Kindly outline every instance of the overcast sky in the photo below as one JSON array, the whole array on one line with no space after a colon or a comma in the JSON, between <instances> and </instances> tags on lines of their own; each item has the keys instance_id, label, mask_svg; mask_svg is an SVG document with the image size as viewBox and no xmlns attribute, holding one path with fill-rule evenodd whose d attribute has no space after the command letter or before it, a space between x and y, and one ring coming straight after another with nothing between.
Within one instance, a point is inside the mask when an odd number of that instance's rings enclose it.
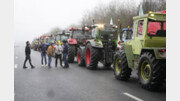
<instances>
[{"instance_id":1,"label":"overcast sky","mask_svg":"<svg viewBox=\"0 0 180 101\"><path fill-rule=\"evenodd\" d=\"M23 42L28 41L26 40L32 41L32 39L39 36L43 33L45 32L49 32L51 29L56 27L65 28L70 25L72 24L76 24L81 21L82 16L86 11L93 10L95 6L96 6L101 3L106 4L114 0L14 0L14 36L15 42L19 41ZM127 1L125 0L118 0L121 1ZM136 0L138 1L140 0Z\"/></svg>"}]
</instances>

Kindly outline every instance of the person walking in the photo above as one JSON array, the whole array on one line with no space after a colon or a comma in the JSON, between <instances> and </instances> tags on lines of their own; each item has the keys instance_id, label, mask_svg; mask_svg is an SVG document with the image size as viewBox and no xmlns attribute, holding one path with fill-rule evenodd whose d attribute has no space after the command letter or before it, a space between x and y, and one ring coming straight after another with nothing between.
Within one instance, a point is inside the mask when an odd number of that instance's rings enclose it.
<instances>
[{"instance_id":1,"label":"person walking","mask_svg":"<svg viewBox=\"0 0 180 101\"><path fill-rule=\"evenodd\" d=\"M41 43L39 50L40 48L41 56L41 61L42 67L45 66L47 66L46 53L47 48L44 42L45 41L42 41L42 45ZM43 58L45 61L45 65L43 65Z\"/></svg>"},{"instance_id":2,"label":"person walking","mask_svg":"<svg viewBox=\"0 0 180 101\"><path fill-rule=\"evenodd\" d=\"M48 67L50 68L51 67L51 63L53 54L54 48L52 44L53 43L51 43L47 50L48 60Z\"/></svg>"},{"instance_id":3,"label":"person walking","mask_svg":"<svg viewBox=\"0 0 180 101\"><path fill-rule=\"evenodd\" d=\"M62 54L62 49L63 51L61 44L60 46L58 42L56 42L55 51L54 49L55 62L55 67L57 67L57 62L59 57L60 63L61 68L62 66L62 58L61 60Z\"/></svg>"},{"instance_id":4,"label":"person walking","mask_svg":"<svg viewBox=\"0 0 180 101\"><path fill-rule=\"evenodd\" d=\"M63 40L63 56L64 64L64 68L68 68L69 66L67 59L68 49L68 45L67 45L65 40Z\"/></svg>"},{"instance_id":5,"label":"person walking","mask_svg":"<svg viewBox=\"0 0 180 101\"><path fill-rule=\"evenodd\" d=\"M31 60L31 56L30 58L31 51L30 44L28 40L26 43L25 53L26 57L24 63L23 68L27 68L26 65L27 60L29 60L29 64L31 65L31 68L36 68L32 65Z\"/></svg>"}]
</instances>

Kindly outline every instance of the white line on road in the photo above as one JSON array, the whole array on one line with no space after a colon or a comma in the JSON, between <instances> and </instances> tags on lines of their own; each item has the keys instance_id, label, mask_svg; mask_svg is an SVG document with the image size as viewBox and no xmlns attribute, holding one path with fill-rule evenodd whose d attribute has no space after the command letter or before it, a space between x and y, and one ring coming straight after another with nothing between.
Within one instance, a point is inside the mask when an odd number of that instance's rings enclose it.
<instances>
[{"instance_id":1,"label":"white line on road","mask_svg":"<svg viewBox=\"0 0 180 101\"><path fill-rule=\"evenodd\" d=\"M125 95L137 101L145 101L137 97L125 92L126 93L122 93Z\"/></svg>"},{"instance_id":2,"label":"white line on road","mask_svg":"<svg viewBox=\"0 0 180 101\"><path fill-rule=\"evenodd\" d=\"M17 68L17 64L15 64L15 70Z\"/></svg>"}]
</instances>

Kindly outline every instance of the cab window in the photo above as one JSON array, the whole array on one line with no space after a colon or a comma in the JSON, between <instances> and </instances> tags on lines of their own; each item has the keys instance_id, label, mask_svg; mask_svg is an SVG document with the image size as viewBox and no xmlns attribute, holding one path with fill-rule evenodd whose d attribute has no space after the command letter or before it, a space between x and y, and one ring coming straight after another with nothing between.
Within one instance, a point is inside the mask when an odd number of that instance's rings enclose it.
<instances>
[{"instance_id":1,"label":"cab window","mask_svg":"<svg viewBox=\"0 0 180 101\"><path fill-rule=\"evenodd\" d=\"M95 38L96 38L96 37L98 33L98 28L97 27L93 29L92 32L92 37Z\"/></svg>"},{"instance_id":2,"label":"cab window","mask_svg":"<svg viewBox=\"0 0 180 101\"><path fill-rule=\"evenodd\" d=\"M133 24L133 32L132 39L134 39L136 34L137 25L136 24L137 21L134 21Z\"/></svg>"},{"instance_id":3,"label":"cab window","mask_svg":"<svg viewBox=\"0 0 180 101\"><path fill-rule=\"evenodd\" d=\"M144 20L140 20L138 23L138 31L137 36L139 37L143 36L143 30Z\"/></svg>"}]
</instances>

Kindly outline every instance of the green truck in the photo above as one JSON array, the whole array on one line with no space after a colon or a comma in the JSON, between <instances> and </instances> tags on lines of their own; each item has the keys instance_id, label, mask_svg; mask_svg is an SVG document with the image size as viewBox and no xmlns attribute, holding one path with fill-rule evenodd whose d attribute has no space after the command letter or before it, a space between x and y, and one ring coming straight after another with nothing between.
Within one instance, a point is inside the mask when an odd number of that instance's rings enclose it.
<instances>
[{"instance_id":1,"label":"green truck","mask_svg":"<svg viewBox=\"0 0 180 101\"><path fill-rule=\"evenodd\" d=\"M148 14L143 14L145 15L133 17L134 20L133 29L132 39L125 42L124 47L124 49L119 49L121 50L117 51L114 57L114 74L116 79L127 81L130 77L132 69L137 69L138 71L138 75L139 81L143 89L153 90L157 89L162 86L165 81L166 77L166 14L162 13L149 12Z\"/></svg>"}]
</instances>

